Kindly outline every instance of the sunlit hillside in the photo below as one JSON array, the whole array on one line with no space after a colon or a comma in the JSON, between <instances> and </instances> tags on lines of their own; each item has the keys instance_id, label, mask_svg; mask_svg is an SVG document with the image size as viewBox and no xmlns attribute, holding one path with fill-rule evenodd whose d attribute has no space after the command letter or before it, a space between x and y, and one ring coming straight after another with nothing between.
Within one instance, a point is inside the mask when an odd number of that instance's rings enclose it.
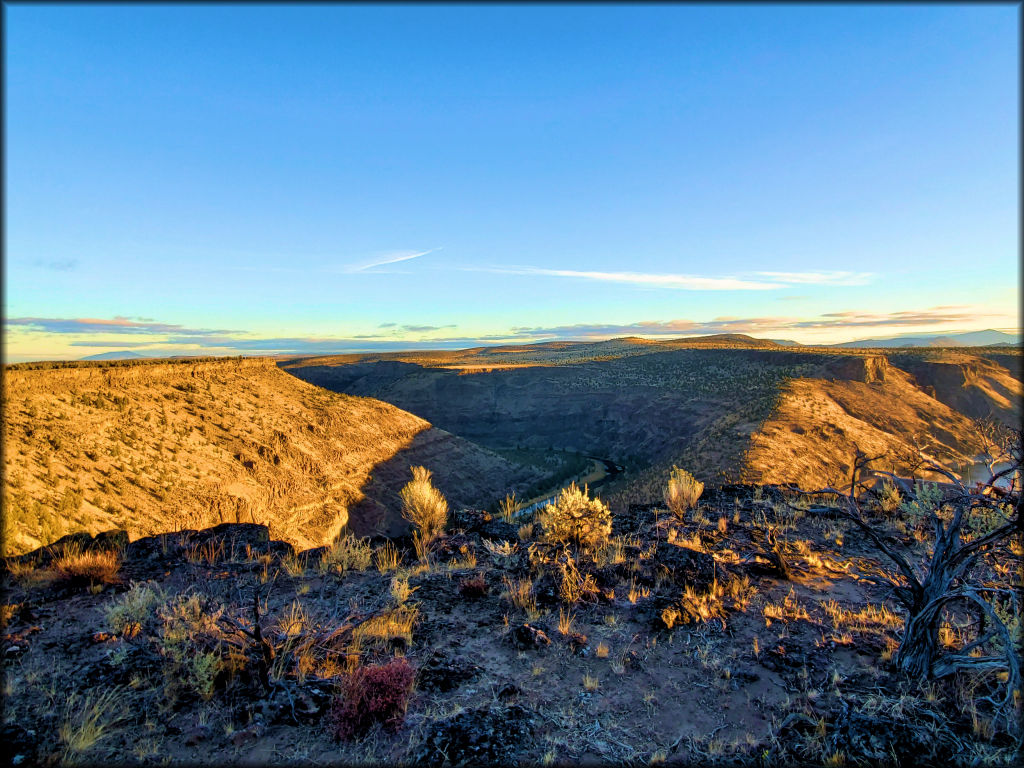
<instances>
[{"instance_id":1,"label":"sunlit hillside","mask_svg":"<svg viewBox=\"0 0 1024 768\"><path fill-rule=\"evenodd\" d=\"M5 371L3 409L5 545L8 552L27 551L75 530L127 529L132 537L234 521L267 523L275 536L299 546L316 546L330 539L345 525L364 533L393 524L398 506L397 493L413 463L435 467L439 485L459 503L485 505L512 489L536 482L539 475L431 426L426 421L383 402L328 392L289 376L266 358L77 365L68 367L12 366Z\"/></svg>"}]
</instances>

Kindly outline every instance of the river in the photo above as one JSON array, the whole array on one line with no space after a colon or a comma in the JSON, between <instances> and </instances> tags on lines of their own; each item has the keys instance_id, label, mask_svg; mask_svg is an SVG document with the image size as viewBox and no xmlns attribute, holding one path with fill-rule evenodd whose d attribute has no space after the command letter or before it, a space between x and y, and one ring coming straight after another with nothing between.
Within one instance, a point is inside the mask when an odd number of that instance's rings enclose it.
<instances>
[{"instance_id":1,"label":"river","mask_svg":"<svg viewBox=\"0 0 1024 768\"><path fill-rule=\"evenodd\" d=\"M521 520L534 513L541 508L553 502L559 496L563 489L574 483L586 485L590 492L608 483L624 471L621 466L607 459L586 455L584 457L591 460L591 465L586 472L580 474L568 480L557 488L539 496L526 501L514 514L513 520Z\"/></svg>"}]
</instances>

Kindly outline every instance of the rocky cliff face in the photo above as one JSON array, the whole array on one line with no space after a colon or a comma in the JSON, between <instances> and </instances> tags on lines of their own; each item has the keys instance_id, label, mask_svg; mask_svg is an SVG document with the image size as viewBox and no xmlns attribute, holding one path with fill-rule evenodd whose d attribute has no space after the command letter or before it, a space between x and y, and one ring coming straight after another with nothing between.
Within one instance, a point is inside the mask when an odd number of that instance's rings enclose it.
<instances>
[{"instance_id":1,"label":"rocky cliff face","mask_svg":"<svg viewBox=\"0 0 1024 768\"><path fill-rule=\"evenodd\" d=\"M961 353L949 354L942 357L892 354L892 363L911 375L916 384L930 393L935 399L972 418L993 417L1010 426L1019 425L1021 418L1021 404L1024 393L1019 372L1021 357L1007 354L990 356Z\"/></svg>"},{"instance_id":2,"label":"rocky cliff face","mask_svg":"<svg viewBox=\"0 0 1024 768\"><path fill-rule=\"evenodd\" d=\"M838 358L827 363L823 367L822 377L840 380L867 383L885 382L890 363L884 355L871 355L869 356L851 356Z\"/></svg>"}]
</instances>

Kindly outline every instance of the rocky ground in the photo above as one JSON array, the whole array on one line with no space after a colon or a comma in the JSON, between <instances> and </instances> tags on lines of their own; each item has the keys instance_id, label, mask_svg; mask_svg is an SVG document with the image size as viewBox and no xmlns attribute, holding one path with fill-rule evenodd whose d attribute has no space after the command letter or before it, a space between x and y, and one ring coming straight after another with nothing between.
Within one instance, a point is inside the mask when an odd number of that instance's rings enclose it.
<instances>
[{"instance_id":1,"label":"rocky ground","mask_svg":"<svg viewBox=\"0 0 1024 768\"><path fill-rule=\"evenodd\" d=\"M853 765L861 763L1012 764L1019 755L983 700L999 683L992 676L920 684L901 679L892 665L903 619L883 587L870 583L882 564L869 544L847 523L777 487L732 486L708 490L684 523L657 506L636 505L615 518L608 545L576 554L541 540L537 526L519 528L475 510L453 513L427 564L418 561L410 539L342 540L338 546L298 552L257 524L230 524L127 541L125 533L72 535L45 549L4 561L3 642L5 717L0 735L6 763L92 763L491 763L495 762L648 764L662 762ZM873 523L909 553L923 553L927 535L878 514ZM771 529L790 572L785 578L772 558ZM992 576L1009 581L1012 569L1003 562Z\"/></svg>"}]
</instances>

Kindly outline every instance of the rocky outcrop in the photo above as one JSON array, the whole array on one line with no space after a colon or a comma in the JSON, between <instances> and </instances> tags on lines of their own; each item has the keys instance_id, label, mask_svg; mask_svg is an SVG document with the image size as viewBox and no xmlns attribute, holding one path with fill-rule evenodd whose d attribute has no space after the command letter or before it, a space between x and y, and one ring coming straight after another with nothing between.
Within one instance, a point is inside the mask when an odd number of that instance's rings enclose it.
<instances>
[{"instance_id":1,"label":"rocky outcrop","mask_svg":"<svg viewBox=\"0 0 1024 768\"><path fill-rule=\"evenodd\" d=\"M938 358L920 355L893 354L891 358L893 365L910 374L918 386L927 391L937 400L967 416L974 418L993 417L1011 426L1019 424L1021 413L1021 399L1024 392L1020 378L1007 366L1017 362L1015 369L1019 371L1020 356L1003 355L998 360L979 355L951 354Z\"/></svg>"},{"instance_id":2,"label":"rocky outcrop","mask_svg":"<svg viewBox=\"0 0 1024 768\"><path fill-rule=\"evenodd\" d=\"M884 382L889 366L887 358L883 355L863 356L858 355L838 358L825 364L824 369L824 378L843 381L854 381L866 383Z\"/></svg>"}]
</instances>

